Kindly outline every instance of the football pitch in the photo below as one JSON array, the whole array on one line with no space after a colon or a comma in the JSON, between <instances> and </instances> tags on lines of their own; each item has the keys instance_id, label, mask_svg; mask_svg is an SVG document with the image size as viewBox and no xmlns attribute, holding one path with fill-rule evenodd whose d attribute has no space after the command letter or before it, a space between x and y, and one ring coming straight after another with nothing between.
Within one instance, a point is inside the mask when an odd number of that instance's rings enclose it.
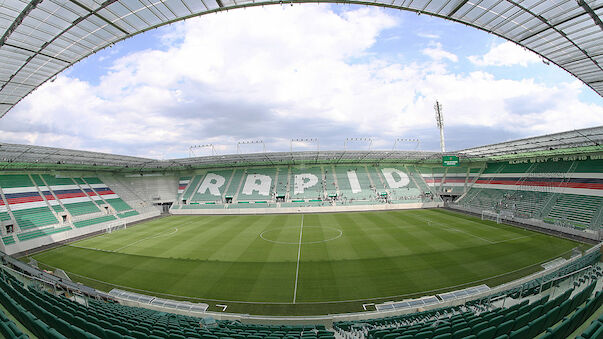
<instances>
[{"instance_id":1,"label":"football pitch","mask_svg":"<svg viewBox=\"0 0 603 339\"><path fill-rule=\"evenodd\" d=\"M43 268L62 268L75 280L104 291L117 288L168 298L209 303L212 311L222 310L216 304L228 305L227 311L257 314L319 314L362 311L362 304L406 299L484 284L492 287L541 270L540 264L562 256L569 257L573 248L586 245L571 241L442 209L424 209L400 211L317 214L222 216L170 216L142 223L123 230L86 239L33 255Z\"/></svg>"}]
</instances>

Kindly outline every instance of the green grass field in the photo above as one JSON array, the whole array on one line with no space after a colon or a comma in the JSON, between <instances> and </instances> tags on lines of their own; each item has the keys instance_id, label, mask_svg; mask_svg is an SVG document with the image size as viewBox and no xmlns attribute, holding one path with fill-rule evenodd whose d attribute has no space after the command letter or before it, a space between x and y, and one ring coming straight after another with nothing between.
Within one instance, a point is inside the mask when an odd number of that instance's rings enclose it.
<instances>
[{"instance_id":1,"label":"green grass field","mask_svg":"<svg viewBox=\"0 0 603 339\"><path fill-rule=\"evenodd\" d=\"M33 255L42 266L63 268L74 279L102 290L109 290L115 286L142 290L146 294L208 302L215 311L215 304L228 304L228 311L258 314L318 314L361 311L361 303L404 299L459 289L484 283L494 286L540 270L540 264L561 256L568 256L574 247L585 246L572 241L495 223L441 209L425 209L387 212L245 216L172 216L154 220L120 231L91 238Z\"/></svg>"}]
</instances>

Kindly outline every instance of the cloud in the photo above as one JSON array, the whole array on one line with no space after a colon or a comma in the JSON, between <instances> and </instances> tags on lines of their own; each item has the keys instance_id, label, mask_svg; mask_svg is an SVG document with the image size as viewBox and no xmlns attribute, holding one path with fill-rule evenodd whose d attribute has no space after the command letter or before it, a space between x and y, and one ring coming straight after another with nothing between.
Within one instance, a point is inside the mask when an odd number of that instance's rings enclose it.
<instances>
[{"instance_id":1,"label":"cloud","mask_svg":"<svg viewBox=\"0 0 603 339\"><path fill-rule=\"evenodd\" d=\"M55 82L45 84L25 99L0 121L0 133L4 142L26 143L159 158L185 157L190 145L213 143L220 154L236 152L236 141L263 139L269 151L288 151L290 138L319 137L321 149L342 149L345 137L374 137L374 148L391 148L394 138L422 138L422 150L438 149L437 133L433 116L433 105L436 98L443 104L450 150L495 142L495 138L535 135L603 124L603 108L599 105L583 103L579 98L584 86L574 80L552 86L528 78L520 80L498 79L486 72L456 73L444 61L458 62L458 56L444 50L440 43L422 43L417 50L430 57L418 62L403 64L368 53L383 34L399 28L400 22L397 17L382 9L357 7L337 13L328 4L299 6L270 6L231 11L188 20L162 29L157 45L113 59L107 71L93 84L75 77L73 73L60 75ZM490 131L487 135L475 131Z\"/></svg>"},{"instance_id":2,"label":"cloud","mask_svg":"<svg viewBox=\"0 0 603 339\"><path fill-rule=\"evenodd\" d=\"M518 65L526 67L530 64L539 62L540 58L535 54L511 42L507 41L497 45L493 45L489 51L485 54L480 56L475 55L467 57L472 63L478 66L511 66Z\"/></svg>"},{"instance_id":3,"label":"cloud","mask_svg":"<svg viewBox=\"0 0 603 339\"><path fill-rule=\"evenodd\" d=\"M440 36L436 34L423 32L419 32L421 33L417 33L417 36L428 39L432 40L436 39L440 39Z\"/></svg>"},{"instance_id":4,"label":"cloud","mask_svg":"<svg viewBox=\"0 0 603 339\"><path fill-rule=\"evenodd\" d=\"M427 56L436 61L440 61L444 59L448 60L452 62L458 62L458 57L454 54L450 52L446 51L442 48L442 44L438 42L439 43L432 43L430 47L423 49L422 53Z\"/></svg>"}]
</instances>

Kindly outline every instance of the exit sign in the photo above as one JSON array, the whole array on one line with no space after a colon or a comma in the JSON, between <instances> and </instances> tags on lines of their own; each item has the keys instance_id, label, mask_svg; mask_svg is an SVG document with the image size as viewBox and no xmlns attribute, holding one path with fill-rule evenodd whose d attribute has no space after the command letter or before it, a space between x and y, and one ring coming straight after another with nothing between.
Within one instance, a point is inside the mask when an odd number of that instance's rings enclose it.
<instances>
[{"instance_id":1,"label":"exit sign","mask_svg":"<svg viewBox=\"0 0 603 339\"><path fill-rule=\"evenodd\" d=\"M459 166L459 157L457 156L443 156L442 159L442 165L445 167L450 167Z\"/></svg>"}]
</instances>

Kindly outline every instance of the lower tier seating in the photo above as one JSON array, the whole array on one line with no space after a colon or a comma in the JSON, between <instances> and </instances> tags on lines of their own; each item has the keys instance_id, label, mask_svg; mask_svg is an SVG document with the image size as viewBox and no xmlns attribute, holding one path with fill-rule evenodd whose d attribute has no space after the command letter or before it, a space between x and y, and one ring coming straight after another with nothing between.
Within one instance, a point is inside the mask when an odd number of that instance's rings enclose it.
<instances>
[{"instance_id":1,"label":"lower tier seating","mask_svg":"<svg viewBox=\"0 0 603 339\"><path fill-rule=\"evenodd\" d=\"M113 220L117 219L112 215L107 215L105 216L99 217L91 219L79 221L77 221L73 223L76 228L79 228L93 225Z\"/></svg>"},{"instance_id":2,"label":"lower tier seating","mask_svg":"<svg viewBox=\"0 0 603 339\"><path fill-rule=\"evenodd\" d=\"M13 236L11 235L7 235L9 236L3 236L2 238L2 242L6 245L14 244L16 242Z\"/></svg>"},{"instance_id":3,"label":"lower tier seating","mask_svg":"<svg viewBox=\"0 0 603 339\"><path fill-rule=\"evenodd\" d=\"M19 339L30 338L25 334L16 326L14 322L9 319L4 312L0 310L0 334L5 338L12 338Z\"/></svg>"},{"instance_id":4,"label":"lower tier seating","mask_svg":"<svg viewBox=\"0 0 603 339\"><path fill-rule=\"evenodd\" d=\"M124 213L118 214L119 219L120 218L124 218L132 216L139 215L139 212L135 211L129 211Z\"/></svg>"},{"instance_id":5,"label":"lower tier seating","mask_svg":"<svg viewBox=\"0 0 603 339\"><path fill-rule=\"evenodd\" d=\"M284 326L250 325L232 321L218 321L213 327L202 327L198 318L121 305L115 303L93 300L88 300L88 306L32 288L27 289L16 279L0 270L0 302L29 330L40 338L85 338L90 339L105 338L109 339L118 338L151 338L155 339L166 338L180 339L185 338L206 338L210 339L227 338L237 338L267 339L271 338L324 339L335 339L334 334L323 326Z\"/></svg>"},{"instance_id":6,"label":"lower tier seating","mask_svg":"<svg viewBox=\"0 0 603 339\"><path fill-rule=\"evenodd\" d=\"M12 212L20 228L23 230L31 229L32 228L50 225L58 223L58 220L48 207L38 207L36 208L27 209L19 210L13 210Z\"/></svg>"},{"instance_id":7,"label":"lower tier seating","mask_svg":"<svg viewBox=\"0 0 603 339\"><path fill-rule=\"evenodd\" d=\"M603 314L601 314L598 319L593 320L591 324L585 329L583 333L576 337L576 339L594 339L603 338ZM570 323L571 321L573 319L570 319ZM562 334L564 333L560 333L558 334Z\"/></svg>"},{"instance_id":8,"label":"lower tier seating","mask_svg":"<svg viewBox=\"0 0 603 339\"><path fill-rule=\"evenodd\" d=\"M49 227L32 231L17 234L18 239L21 241L29 240L43 236L54 234L66 231L71 230L71 226L66 226L57 228L51 227Z\"/></svg>"}]
</instances>

